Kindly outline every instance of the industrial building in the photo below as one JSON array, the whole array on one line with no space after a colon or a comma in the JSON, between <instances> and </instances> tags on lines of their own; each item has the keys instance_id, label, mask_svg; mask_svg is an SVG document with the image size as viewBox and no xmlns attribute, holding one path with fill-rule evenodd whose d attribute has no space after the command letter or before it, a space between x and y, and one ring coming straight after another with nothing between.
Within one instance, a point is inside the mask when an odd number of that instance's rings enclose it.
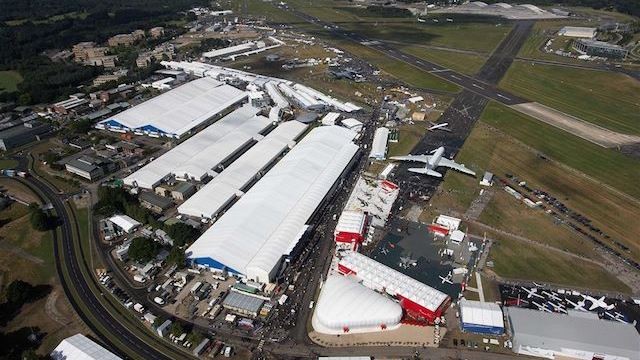
<instances>
[{"instance_id":1,"label":"industrial building","mask_svg":"<svg viewBox=\"0 0 640 360\"><path fill-rule=\"evenodd\" d=\"M379 127L381 128L376 129L373 140L371 150L369 157L378 160L384 160L386 157L387 148L387 144L390 132L388 128L384 127Z\"/></svg>"},{"instance_id":2,"label":"industrial building","mask_svg":"<svg viewBox=\"0 0 640 360\"><path fill-rule=\"evenodd\" d=\"M205 126L219 115L234 106L244 101L248 97L246 92L209 77L205 77L187 83L135 106L98 123L97 128L120 132L131 132L153 136L165 136L178 138L187 134L198 127Z\"/></svg>"},{"instance_id":3,"label":"industrial building","mask_svg":"<svg viewBox=\"0 0 640 360\"><path fill-rule=\"evenodd\" d=\"M289 121L279 125L256 144L217 175L188 200L178 207L178 213L186 215L212 219L234 199L242 194L251 183L258 176L289 148L294 146L294 141L306 130L307 125L294 121Z\"/></svg>"},{"instance_id":4,"label":"industrial building","mask_svg":"<svg viewBox=\"0 0 640 360\"><path fill-rule=\"evenodd\" d=\"M580 39L573 42L572 47L577 51L582 54L593 56L597 56L611 58L625 58L627 55L629 50L623 47L618 45L605 42L587 39Z\"/></svg>"},{"instance_id":5,"label":"industrial building","mask_svg":"<svg viewBox=\"0 0 640 360\"><path fill-rule=\"evenodd\" d=\"M256 115L259 110L249 105L245 105L233 111L219 120L177 146L124 179L126 185L148 189L152 189L165 179L172 176L180 180L190 180L201 181L214 174L218 165L234 155L257 138L261 138L260 133L272 125L266 117Z\"/></svg>"},{"instance_id":6,"label":"industrial building","mask_svg":"<svg viewBox=\"0 0 640 360\"><path fill-rule=\"evenodd\" d=\"M506 310L512 335L513 351L519 354L528 355L553 359L559 358L580 359L619 359L640 360L640 336L633 325L608 320L540 311L508 306Z\"/></svg>"},{"instance_id":7,"label":"industrial building","mask_svg":"<svg viewBox=\"0 0 640 360\"><path fill-rule=\"evenodd\" d=\"M558 31L558 35L561 36L579 38L586 38L591 39L595 37L597 33L597 28L589 27L583 27L565 26Z\"/></svg>"},{"instance_id":8,"label":"industrial building","mask_svg":"<svg viewBox=\"0 0 640 360\"><path fill-rule=\"evenodd\" d=\"M252 50L258 47L258 43L251 41L244 43L219 49L212 50L204 53L202 55L203 58L212 59L218 58L224 56ZM264 43L262 43L262 47L265 47Z\"/></svg>"},{"instance_id":9,"label":"industrial building","mask_svg":"<svg viewBox=\"0 0 640 360\"><path fill-rule=\"evenodd\" d=\"M282 259L292 251L306 230L307 222L334 187L337 181L356 155L358 148L352 141L355 134L349 130L335 126L328 126L314 129L288 153L198 239L186 251L187 257L196 264L214 269L227 271L261 283L269 282L274 279L280 267Z\"/></svg>"},{"instance_id":10,"label":"industrial building","mask_svg":"<svg viewBox=\"0 0 640 360\"><path fill-rule=\"evenodd\" d=\"M399 327L403 312L401 306L391 299L372 290L357 282L354 278L336 275L330 275L326 280L319 295L312 318L312 325L315 331L326 334L336 334L369 332L391 330Z\"/></svg>"},{"instance_id":11,"label":"industrial building","mask_svg":"<svg viewBox=\"0 0 640 360\"><path fill-rule=\"evenodd\" d=\"M441 316L450 304L451 300L449 296L362 254L352 251L346 251L338 262L338 270L341 274L354 276L362 281L364 285L376 291L388 294L398 299L408 318L417 321L432 324Z\"/></svg>"},{"instance_id":12,"label":"industrial building","mask_svg":"<svg viewBox=\"0 0 640 360\"><path fill-rule=\"evenodd\" d=\"M499 335L504 334L504 322L502 310L498 304L487 302L473 301L462 298L459 302L461 327L463 331L473 333Z\"/></svg>"},{"instance_id":13,"label":"industrial building","mask_svg":"<svg viewBox=\"0 0 640 360\"><path fill-rule=\"evenodd\" d=\"M115 215L107 219L112 223L127 233L131 233L140 227L141 223L130 217L126 215Z\"/></svg>"},{"instance_id":14,"label":"industrial building","mask_svg":"<svg viewBox=\"0 0 640 360\"><path fill-rule=\"evenodd\" d=\"M53 360L120 360L122 359L82 334L77 334L63 340L51 353L50 355Z\"/></svg>"},{"instance_id":15,"label":"industrial building","mask_svg":"<svg viewBox=\"0 0 640 360\"><path fill-rule=\"evenodd\" d=\"M258 316L259 312L265 301L260 298L239 292L240 291L231 290L224 300L222 306L226 309L237 314L254 318Z\"/></svg>"},{"instance_id":16,"label":"industrial building","mask_svg":"<svg viewBox=\"0 0 640 360\"><path fill-rule=\"evenodd\" d=\"M51 132L52 129L50 125L36 121L31 121L29 122L21 123L9 128L4 129L0 131L0 149L6 151L27 144L31 142L40 140L45 135Z\"/></svg>"},{"instance_id":17,"label":"industrial building","mask_svg":"<svg viewBox=\"0 0 640 360\"><path fill-rule=\"evenodd\" d=\"M99 159L84 155L79 157L68 160L65 164L65 169L69 172L88 180L93 181L103 176L104 175L104 171L101 165L104 162Z\"/></svg>"}]
</instances>

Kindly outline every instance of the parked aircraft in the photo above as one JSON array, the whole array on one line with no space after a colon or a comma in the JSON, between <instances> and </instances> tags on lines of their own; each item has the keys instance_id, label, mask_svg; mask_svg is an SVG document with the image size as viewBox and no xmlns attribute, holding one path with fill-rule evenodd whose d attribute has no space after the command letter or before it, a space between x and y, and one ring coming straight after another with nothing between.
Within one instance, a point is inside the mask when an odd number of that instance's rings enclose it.
<instances>
[{"instance_id":1,"label":"parked aircraft","mask_svg":"<svg viewBox=\"0 0 640 360\"><path fill-rule=\"evenodd\" d=\"M439 147L431 152L432 155L411 155L390 157L391 160L408 161L412 161L425 163L425 168L409 168L408 171L440 178L442 174L434 170L438 167L447 167L470 175L475 176L475 172L467 168L463 164L459 164L452 160L443 157L445 151L444 147Z\"/></svg>"},{"instance_id":2,"label":"parked aircraft","mask_svg":"<svg viewBox=\"0 0 640 360\"><path fill-rule=\"evenodd\" d=\"M566 309L560 304L556 304L550 301L547 303L550 304L554 310L554 311L562 313L567 313Z\"/></svg>"},{"instance_id":3,"label":"parked aircraft","mask_svg":"<svg viewBox=\"0 0 640 360\"><path fill-rule=\"evenodd\" d=\"M534 301L532 301L532 304L536 306L540 311L551 312L549 313L553 312L547 308L547 307Z\"/></svg>"},{"instance_id":4,"label":"parked aircraft","mask_svg":"<svg viewBox=\"0 0 640 360\"><path fill-rule=\"evenodd\" d=\"M545 298L537 293L537 288L527 289L529 288L521 287L527 294L527 298L536 297L543 299L545 299Z\"/></svg>"},{"instance_id":5,"label":"parked aircraft","mask_svg":"<svg viewBox=\"0 0 640 360\"><path fill-rule=\"evenodd\" d=\"M441 283L444 284L444 283L453 284L451 280L452 278L452 273L451 271L445 276L447 277L439 276L440 280L441 278Z\"/></svg>"},{"instance_id":6,"label":"parked aircraft","mask_svg":"<svg viewBox=\"0 0 640 360\"><path fill-rule=\"evenodd\" d=\"M603 300L605 300L605 296L600 297L602 298L597 299L588 295L580 295L582 296L584 300L589 300L591 303L589 310L593 310L599 307L604 309L606 310L610 310L614 308L616 306L613 304L609 305Z\"/></svg>"},{"instance_id":7,"label":"parked aircraft","mask_svg":"<svg viewBox=\"0 0 640 360\"><path fill-rule=\"evenodd\" d=\"M572 305L574 310L582 311L586 312L589 311L585 308L584 307L584 301L581 301L577 303L572 302L572 301L568 299L566 300L568 304Z\"/></svg>"},{"instance_id":8,"label":"parked aircraft","mask_svg":"<svg viewBox=\"0 0 640 360\"><path fill-rule=\"evenodd\" d=\"M448 123L442 123L438 124L430 121L430 127L427 129L428 131L441 130L449 132L451 132L451 130L448 126Z\"/></svg>"},{"instance_id":9,"label":"parked aircraft","mask_svg":"<svg viewBox=\"0 0 640 360\"><path fill-rule=\"evenodd\" d=\"M400 257L400 261L399 266L405 268L407 268L411 266L416 266L417 264L417 260L411 259L410 256L406 256L408 257Z\"/></svg>"},{"instance_id":10,"label":"parked aircraft","mask_svg":"<svg viewBox=\"0 0 640 360\"><path fill-rule=\"evenodd\" d=\"M556 301L562 301L562 299L554 293L552 292L542 291L542 294L545 295L551 299L555 300Z\"/></svg>"},{"instance_id":11,"label":"parked aircraft","mask_svg":"<svg viewBox=\"0 0 640 360\"><path fill-rule=\"evenodd\" d=\"M426 21L426 20L419 18L417 18L417 21L421 23L425 23Z\"/></svg>"},{"instance_id":12,"label":"parked aircraft","mask_svg":"<svg viewBox=\"0 0 640 360\"><path fill-rule=\"evenodd\" d=\"M382 254L387 255L389 251L387 248L383 248L381 251Z\"/></svg>"}]
</instances>

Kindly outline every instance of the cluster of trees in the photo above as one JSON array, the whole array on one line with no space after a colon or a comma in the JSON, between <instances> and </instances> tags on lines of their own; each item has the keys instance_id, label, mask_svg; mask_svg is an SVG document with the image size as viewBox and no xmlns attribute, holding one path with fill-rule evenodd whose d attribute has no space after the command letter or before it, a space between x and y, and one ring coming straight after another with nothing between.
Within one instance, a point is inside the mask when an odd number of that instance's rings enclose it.
<instances>
[{"instance_id":1,"label":"cluster of trees","mask_svg":"<svg viewBox=\"0 0 640 360\"><path fill-rule=\"evenodd\" d=\"M95 206L95 214L106 216L116 213L123 213L133 218L142 223L148 224L156 228L162 228L162 225L149 210L140 205L135 197L123 189L119 188L104 187L100 187L98 192L99 200Z\"/></svg>"},{"instance_id":2,"label":"cluster of trees","mask_svg":"<svg viewBox=\"0 0 640 360\"><path fill-rule=\"evenodd\" d=\"M158 254L162 248L160 244L153 240L149 238L143 237L137 237L132 240L128 252L129 259L130 258L133 260L141 263L145 263L149 261L154 259Z\"/></svg>"},{"instance_id":3,"label":"cluster of trees","mask_svg":"<svg viewBox=\"0 0 640 360\"><path fill-rule=\"evenodd\" d=\"M50 230L56 227L57 223L57 218L48 214L37 205L32 203L29 207L30 213L30 222L32 226L35 230L41 231L45 231Z\"/></svg>"}]
</instances>

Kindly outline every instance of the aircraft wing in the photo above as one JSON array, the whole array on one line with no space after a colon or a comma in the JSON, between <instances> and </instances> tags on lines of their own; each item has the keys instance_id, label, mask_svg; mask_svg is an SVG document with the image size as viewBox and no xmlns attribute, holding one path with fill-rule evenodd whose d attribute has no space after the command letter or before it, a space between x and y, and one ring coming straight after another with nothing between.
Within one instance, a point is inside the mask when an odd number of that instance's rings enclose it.
<instances>
[{"instance_id":1,"label":"aircraft wing","mask_svg":"<svg viewBox=\"0 0 640 360\"><path fill-rule=\"evenodd\" d=\"M428 162L431 156L427 155L407 155L403 156L396 156L390 157L391 160L406 161L412 161L426 163Z\"/></svg>"},{"instance_id":2,"label":"aircraft wing","mask_svg":"<svg viewBox=\"0 0 640 360\"><path fill-rule=\"evenodd\" d=\"M447 159L443 157L439 160L438 166L442 166L450 168L470 175L475 176L476 174L475 172L465 167L464 165L456 163L455 161Z\"/></svg>"}]
</instances>

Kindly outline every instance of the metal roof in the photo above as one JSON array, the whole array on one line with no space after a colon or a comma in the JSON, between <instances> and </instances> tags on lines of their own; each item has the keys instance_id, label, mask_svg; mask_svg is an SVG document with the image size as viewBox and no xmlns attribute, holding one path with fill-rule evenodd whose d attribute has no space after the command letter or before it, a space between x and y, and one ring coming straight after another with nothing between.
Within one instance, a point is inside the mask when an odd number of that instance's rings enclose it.
<instances>
[{"instance_id":1,"label":"metal roof","mask_svg":"<svg viewBox=\"0 0 640 360\"><path fill-rule=\"evenodd\" d=\"M366 217L363 211L356 210L352 211L347 210L342 212L338 220L335 231L337 233L341 232L354 233L362 233L366 222Z\"/></svg>"},{"instance_id":2,"label":"metal roof","mask_svg":"<svg viewBox=\"0 0 640 360\"><path fill-rule=\"evenodd\" d=\"M463 323L486 326L504 328L503 313L499 305L493 303L487 302L473 301L465 299L461 299L459 303L460 309L460 316Z\"/></svg>"},{"instance_id":3,"label":"metal roof","mask_svg":"<svg viewBox=\"0 0 640 360\"><path fill-rule=\"evenodd\" d=\"M125 231L125 232L129 232L136 227L141 225L141 223L140 223L134 219L126 215L115 215L108 219L108 220Z\"/></svg>"},{"instance_id":4,"label":"metal roof","mask_svg":"<svg viewBox=\"0 0 640 360\"><path fill-rule=\"evenodd\" d=\"M77 334L65 339L52 351L51 356L54 360L121 360L121 358L112 353L93 341L81 334Z\"/></svg>"},{"instance_id":5,"label":"metal roof","mask_svg":"<svg viewBox=\"0 0 640 360\"><path fill-rule=\"evenodd\" d=\"M332 187L358 150L358 146L352 143L353 132L336 126L314 128L304 139L286 155L232 207L193 244L187 250L187 255L198 263L222 265L246 275L249 279L264 282L269 281L282 258L297 240L307 221Z\"/></svg>"},{"instance_id":6,"label":"metal roof","mask_svg":"<svg viewBox=\"0 0 640 360\"><path fill-rule=\"evenodd\" d=\"M272 131L208 183L178 208L179 213L191 216L213 218L221 210L253 180L259 172L263 170L285 151L291 141L299 136L308 126L296 121L290 121L281 124Z\"/></svg>"},{"instance_id":7,"label":"metal roof","mask_svg":"<svg viewBox=\"0 0 640 360\"><path fill-rule=\"evenodd\" d=\"M614 355L636 360L640 358L640 336L633 325L606 320L584 318L514 307L506 308L513 335L513 347L515 351L529 352L538 349L557 352L562 352L571 349L587 352L591 352L597 355Z\"/></svg>"},{"instance_id":8,"label":"metal roof","mask_svg":"<svg viewBox=\"0 0 640 360\"><path fill-rule=\"evenodd\" d=\"M339 262L339 264L355 272L357 277L363 280L367 286L371 286L378 291L385 291L394 296L399 295L412 301L430 311L434 312L448 299L447 295L400 272L357 252L351 251L347 251Z\"/></svg>"},{"instance_id":9,"label":"metal roof","mask_svg":"<svg viewBox=\"0 0 640 360\"><path fill-rule=\"evenodd\" d=\"M390 132L388 128L384 127L379 127L381 128L376 129L374 136L370 153L369 158L373 158L381 160L385 159L387 146L388 137Z\"/></svg>"},{"instance_id":10,"label":"metal roof","mask_svg":"<svg viewBox=\"0 0 640 360\"><path fill-rule=\"evenodd\" d=\"M100 123L103 126L124 128L131 131L138 130L148 130L148 132L175 136L181 136L197 126L247 97L247 93L232 86L227 85L209 77L205 77L187 83L144 102L134 107L115 115Z\"/></svg>"},{"instance_id":11,"label":"metal roof","mask_svg":"<svg viewBox=\"0 0 640 360\"><path fill-rule=\"evenodd\" d=\"M326 279L316 304L312 320L312 324L315 330L321 333L336 334L343 334L345 326L351 332L380 331L383 323L388 330L398 326L403 313L401 306L394 301L360 284L354 278L338 275L332 275Z\"/></svg>"},{"instance_id":12,"label":"metal roof","mask_svg":"<svg viewBox=\"0 0 640 360\"><path fill-rule=\"evenodd\" d=\"M223 301L223 306L228 307L235 309L240 309L247 312L252 313L258 313L264 302L265 301L261 299L253 296L246 295L236 291L230 291Z\"/></svg>"},{"instance_id":13,"label":"metal roof","mask_svg":"<svg viewBox=\"0 0 640 360\"><path fill-rule=\"evenodd\" d=\"M130 186L137 186L148 189L152 189L163 179L171 174L181 177L187 177L200 180L213 172L213 168L236 152L272 123L263 116L256 116L259 109L247 105L235 110L216 122L180 144L124 179L124 183Z\"/></svg>"}]
</instances>

